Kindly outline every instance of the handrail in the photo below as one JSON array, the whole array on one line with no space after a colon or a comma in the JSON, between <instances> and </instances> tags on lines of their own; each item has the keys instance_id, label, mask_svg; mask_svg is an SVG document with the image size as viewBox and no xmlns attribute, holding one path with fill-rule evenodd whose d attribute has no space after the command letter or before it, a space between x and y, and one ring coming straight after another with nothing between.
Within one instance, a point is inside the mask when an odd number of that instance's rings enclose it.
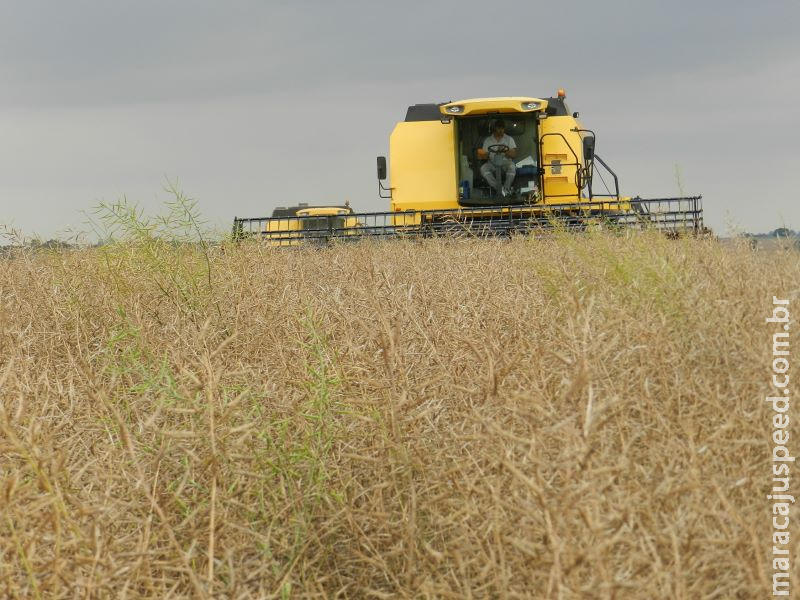
<instances>
[{"instance_id":1,"label":"handrail","mask_svg":"<svg viewBox=\"0 0 800 600\"><path fill-rule=\"evenodd\" d=\"M619 200L619 184L617 175L613 171L608 165L600 156L595 153L594 158L612 175L614 179L615 189L615 197ZM598 194L597 197L613 197L610 195ZM590 198L595 196L590 189Z\"/></svg>"},{"instance_id":2,"label":"handrail","mask_svg":"<svg viewBox=\"0 0 800 600\"><path fill-rule=\"evenodd\" d=\"M575 166L577 171L580 171L581 167L580 161L577 154L565 136L560 132L551 132L540 135L539 142L539 161L543 160L544 156L544 146L543 141L545 137L552 136L558 136L562 139L573 155L575 159L575 163L559 163L559 166ZM542 170L541 177L541 192L543 199L548 197L545 190L545 172L546 168L556 166L552 163L539 163ZM572 197L572 194L562 194L549 197ZM580 199L580 189L577 189L575 197Z\"/></svg>"}]
</instances>

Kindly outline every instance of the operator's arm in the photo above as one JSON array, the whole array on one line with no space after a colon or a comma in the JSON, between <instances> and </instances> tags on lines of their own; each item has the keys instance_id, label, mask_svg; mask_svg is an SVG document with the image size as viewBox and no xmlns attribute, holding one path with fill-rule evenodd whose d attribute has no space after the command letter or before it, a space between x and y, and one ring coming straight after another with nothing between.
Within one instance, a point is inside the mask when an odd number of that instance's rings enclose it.
<instances>
[{"instance_id":1,"label":"operator's arm","mask_svg":"<svg viewBox=\"0 0 800 600\"><path fill-rule=\"evenodd\" d=\"M505 154L505 156L512 159L516 158L517 149L516 144L513 138L509 136L509 141L508 145L509 149Z\"/></svg>"},{"instance_id":2,"label":"operator's arm","mask_svg":"<svg viewBox=\"0 0 800 600\"><path fill-rule=\"evenodd\" d=\"M476 153L478 159L483 160L488 159L489 155L488 151L489 141L488 136L484 141L482 147L477 149Z\"/></svg>"}]
</instances>

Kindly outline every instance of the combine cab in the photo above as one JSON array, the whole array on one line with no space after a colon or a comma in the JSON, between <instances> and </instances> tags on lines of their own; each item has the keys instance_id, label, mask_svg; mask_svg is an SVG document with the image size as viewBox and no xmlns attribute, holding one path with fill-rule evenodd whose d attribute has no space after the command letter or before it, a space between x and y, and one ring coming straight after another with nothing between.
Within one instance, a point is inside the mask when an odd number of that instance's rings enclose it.
<instances>
[{"instance_id":1,"label":"combine cab","mask_svg":"<svg viewBox=\"0 0 800 600\"><path fill-rule=\"evenodd\" d=\"M704 233L701 197L645 199L620 196L618 177L596 153L596 138L567 107L565 93L561 89L554 98L515 97L488 98L409 106L405 120L397 124L390 138L390 187L383 186L388 174L386 158L378 157L379 196L389 201L389 211L378 213L348 214L348 226L307 228L287 221L279 214L267 219L235 219L234 232L260 234L274 242L278 233L328 241L332 237L413 235L422 236L458 232L481 236L504 236L558 227L581 229L594 226L663 229L672 235ZM295 238L282 236L279 240L294 243Z\"/></svg>"}]
</instances>

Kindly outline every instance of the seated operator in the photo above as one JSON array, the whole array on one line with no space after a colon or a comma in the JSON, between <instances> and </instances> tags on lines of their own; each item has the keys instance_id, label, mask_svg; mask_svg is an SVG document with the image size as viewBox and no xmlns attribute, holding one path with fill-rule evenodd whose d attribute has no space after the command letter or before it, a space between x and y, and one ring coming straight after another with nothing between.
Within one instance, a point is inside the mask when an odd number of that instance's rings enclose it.
<instances>
[{"instance_id":1,"label":"seated operator","mask_svg":"<svg viewBox=\"0 0 800 600\"><path fill-rule=\"evenodd\" d=\"M478 157L482 159L490 159L480 167L481 174L491 187L500 191L503 196L510 195L512 185L516 172L516 166L513 160L516 156L516 144L513 138L505 133L505 126L503 121L498 119L493 124L492 133L484 140L482 148L478 150ZM496 174L498 164L505 175L504 186L500 187L501 182L497 181Z\"/></svg>"}]
</instances>

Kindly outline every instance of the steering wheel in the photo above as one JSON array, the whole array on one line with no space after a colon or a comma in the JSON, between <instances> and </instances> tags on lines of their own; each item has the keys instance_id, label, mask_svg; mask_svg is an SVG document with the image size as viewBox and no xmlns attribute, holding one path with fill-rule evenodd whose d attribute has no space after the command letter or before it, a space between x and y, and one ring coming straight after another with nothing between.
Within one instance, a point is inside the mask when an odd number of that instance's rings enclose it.
<instances>
[{"instance_id":1,"label":"steering wheel","mask_svg":"<svg viewBox=\"0 0 800 600\"><path fill-rule=\"evenodd\" d=\"M494 144L487 147L487 150L492 153L499 154L505 153L510 149L507 145L503 144Z\"/></svg>"}]
</instances>

